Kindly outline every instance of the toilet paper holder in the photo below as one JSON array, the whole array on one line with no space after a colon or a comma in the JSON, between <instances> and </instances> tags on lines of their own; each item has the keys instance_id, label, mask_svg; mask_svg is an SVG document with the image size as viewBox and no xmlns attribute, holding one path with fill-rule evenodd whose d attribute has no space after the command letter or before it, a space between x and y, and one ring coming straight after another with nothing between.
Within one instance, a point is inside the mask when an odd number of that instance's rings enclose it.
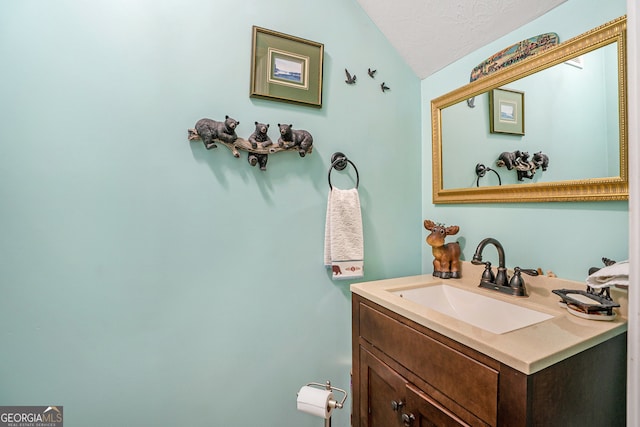
<instances>
[{"instance_id":1,"label":"toilet paper holder","mask_svg":"<svg viewBox=\"0 0 640 427\"><path fill-rule=\"evenodd\" d=\"M328 379L324 384L313 382L306 384L306 386L311 387L320 388L331 392L335 392L337 391L343 394L342 400L338 402L338 401L334 399L330 399L328 402L329 407L333 409L339 409L343 408L345 402L348 396L348 394L345 390L332 386ZM331 427L331 416L325 419L324 427Z\"/></svg>"}]
</instances>

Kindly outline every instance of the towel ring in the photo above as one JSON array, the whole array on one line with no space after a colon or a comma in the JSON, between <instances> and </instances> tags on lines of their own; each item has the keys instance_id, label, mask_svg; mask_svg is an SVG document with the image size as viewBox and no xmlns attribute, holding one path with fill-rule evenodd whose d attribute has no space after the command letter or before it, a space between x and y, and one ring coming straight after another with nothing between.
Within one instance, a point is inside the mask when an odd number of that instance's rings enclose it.
<instances>
[{"instance_id":1,"label":"towel ring","mask_svg":"<svg viewBox=\"0 0 640 427\"><path fill-rule=\"evenodd\" d=\"M501 180L500 176L497 171L491 168L480 163L479 162L476 166L476 176L477 174L476 186L479 187L479 182L480 178L485 176L487 171L493 171L496 175L498 179L500 187L501 185Z\"/></svg>"},{"instance_id":2,"label":"towel ring","mask_svg":"<svg viewBox=\"0 0 640 427\"><path fill-rule=\"evenodd\" d=\"M337 152L332 155L331 160L331 165L328 172L328 181L330 189L332 189L331 177L331 173L334 168L340 171L345 169L348 163L352 165L356 173L356 184L355 188L357 189L359 186L359 174L357 168L353 162L347 158L342 152Z\"/></svg>"}]
</instances>

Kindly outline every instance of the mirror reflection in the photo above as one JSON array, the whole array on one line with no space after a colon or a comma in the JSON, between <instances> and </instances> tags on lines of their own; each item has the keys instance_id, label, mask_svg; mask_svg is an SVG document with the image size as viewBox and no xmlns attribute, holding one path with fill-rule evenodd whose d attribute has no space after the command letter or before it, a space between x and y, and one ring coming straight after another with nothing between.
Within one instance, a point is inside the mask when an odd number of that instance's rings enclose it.
<instances>
[{"instance_id":1,"label":"mirror reflection","mask_svg":"<svg viewBox=\"0 0 640 427\"><path fill-rule=\"evenodd\" d=\"M505 167L497 167L496 162L502 152L528 152L531 159L536 152L547 154L550 163L546 171L539 169L522 183L546 182L620 176L619 145L620 138L619 131L617 45L610 44L599 49L580 56L576 62L565 62L501 87L523 93L524 108L516 113L519 119L524 119L524 135L490 132L489 92L485 92L475 98L475 108L470 108L465 100L442 110L442 139L443 189L475 186L477 177L475 171L476 164L481 163L494 169L500 174L503 184L518 184L516 172ZM478 181L480 185L498 185L498 178L492 173ZM509 108L511 104L507 101L504 108Z\"/></svg>"},{"instance_id":2,"label":"mirror reflection","mask_svg":"<svg viewBox=\"0 0 640 427\"><path fill-rule=\"evenodd\" d=\"M561 44L557 47L432 101L434 184L434 203L494 201L618 200L627 198L626 146L625 40L626 21L624 17ZM508 159L518 156L519 168L507 169L508 162L499 162L504 156ZM479 178L476 172L478 163L494 170ZM536 153L548 164L533 162ZM474 108L470 108L466 100L474 96Z\"/></svg>"}]
</instances>

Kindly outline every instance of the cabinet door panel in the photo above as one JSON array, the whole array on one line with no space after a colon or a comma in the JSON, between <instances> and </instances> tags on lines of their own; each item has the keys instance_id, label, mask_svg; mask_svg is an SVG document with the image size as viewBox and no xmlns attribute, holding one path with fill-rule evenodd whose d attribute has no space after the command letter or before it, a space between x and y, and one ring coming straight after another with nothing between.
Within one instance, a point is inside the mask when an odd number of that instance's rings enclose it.
<instances>
[{"instance_id":1,"label":"cabinet door panel","mask_svg":"<svg viewBox=\"0 0 640 427\"><path fill-rule=\"evenodd\" d=\"M360 336L435 388L479 418L492 425L497 423L499 372L495 369L421 332L366 304L360 304Z\"/></svg>"},{"instance_id":2,"label":"cabinet door panel","mask_svg":"<svg viewBox=\"0 0 640 427\"><path fill-rule=\"evenodd\" d=\"M377 358L360 347L360 377L362 383L360 387L362 391L359 404L361 417L361 427L388 427L403 426L400 418L401 410L406 404L405 388L406 380Z\"/></svg>"},{"instance_id":3,"label":"cabinet door panel","mask_svg":"<svg viewBox=\"0 0 640 427\"><path fill-rule=\"evenodd\" d=\"M409 426L426 427L455 427L470 426L441 406L434 400L411 384L407 384L407 389L406 393L407 399L406 412L412 420Z\"/></svg>"}]
</instances>

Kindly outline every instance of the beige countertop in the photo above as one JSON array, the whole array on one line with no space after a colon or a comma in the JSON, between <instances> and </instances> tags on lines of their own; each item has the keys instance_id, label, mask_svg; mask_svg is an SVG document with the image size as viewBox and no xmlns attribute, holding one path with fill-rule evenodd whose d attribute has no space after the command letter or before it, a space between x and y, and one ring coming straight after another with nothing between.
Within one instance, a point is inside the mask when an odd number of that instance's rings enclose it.
<instances>
[{"instance_id":1,"label":"beige countertop","mask_svg":"<svg viewBox=\"0 0 640 427\"><path fill-rule=\"evenodd\" d=\"M463 262L462 278L444 280L428 275L422 275L351 284L351 291L432 330L485 354L525 374L531 374L625 332L627 328L627 291L611 288L611 297L622 307L614 309L616 316L614 320L606 321L583 319L572 314L558 304L560 298L551 291L555 289L567 289L586 290L585 283L541 276L524 276L529 297L516 297L477 287L484 267ZM434 283L442 283L549 314L555 317L540 323L497 335L390 293Z\"/></svg>"}]
</instances>

